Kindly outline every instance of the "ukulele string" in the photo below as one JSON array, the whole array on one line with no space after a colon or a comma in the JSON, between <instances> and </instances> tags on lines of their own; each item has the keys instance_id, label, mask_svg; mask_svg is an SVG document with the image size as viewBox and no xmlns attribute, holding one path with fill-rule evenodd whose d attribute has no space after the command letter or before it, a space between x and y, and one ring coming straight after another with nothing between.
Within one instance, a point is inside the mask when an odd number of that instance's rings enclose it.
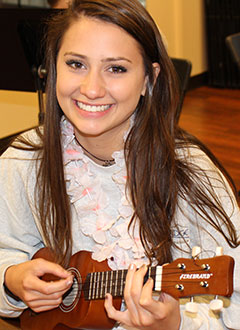
<instances>
[{"instance_id":1,"label":"ukulele string","mask_svg":"<svg viewBox=\"0 0 240 330\"><path fill-rule=\"evenodd\" d=\"M82 276L80 277L84 280L82 281L85 282L89 275L92 274L104 274L109 273L107 274L118 272L124 272L124 276L126 276L128 270L124 269L123 270L113 271L94 272L89 272L87 275L88 276ZM182 275L183 274L193 273L206 272L206 270L200 267L202 266L200 264L199 269L184 269L184 271L182 271ZM178 268L172 268L171 272L166 272L164 273L164 277L177 275L181 274ZM102 278L102 279L93 281L96 283L100 283L105 281L107 279ZM155 274L154 274L149 277L155 277ZM111 278L111 280L115 280L115 278ZM148 276L149 278L148 273L144 276ZM120 278L116 279L119 280L119 279Z\"/></svg>"},{"instance_id":2,"label":"ukulele string","mask_svg":"<svg viewBox=\"0 0 240 330\"><path fill-rule=\"evenodd\" d=\"M107 293L112 293L113 290L118 294L125 285L125 281L127 270L119 270L124 273L122 283L118 283L119 279L112 277L110 281L110 275L106 281L106 278L101 278L103 274L109 273L110 274L116 272L114 271L88 273L91 274L100 274L100 279L92 279L92 284L94 285L94 289L91 290L101 290ZM171 272L164 274L164 279L159 280L155 279L155 275L149 276L153 278L155 285L161 282L161 287L166 288L170 287L174 282L176 285L176 280L172 279L167 279L180 274L178 269L174 268ZM90 289L89 290L89 285L86 285L86 281L90 281L88 276L82 277L82 283L79 284L76 278L75 283L69 291L71 291L71 294L76 294L79 290L79 286L81 286L81 290L84 294L88 294ZM203 272L207 272L199 266L199 270L193 269L184 270L183 274L195 274L200 272L205 273ZM184 279L184 285L191 285L197 283L203 279L192 278L190 279ZM148 273L145 277L149 278Z\"/></svg>"}]
</instances>

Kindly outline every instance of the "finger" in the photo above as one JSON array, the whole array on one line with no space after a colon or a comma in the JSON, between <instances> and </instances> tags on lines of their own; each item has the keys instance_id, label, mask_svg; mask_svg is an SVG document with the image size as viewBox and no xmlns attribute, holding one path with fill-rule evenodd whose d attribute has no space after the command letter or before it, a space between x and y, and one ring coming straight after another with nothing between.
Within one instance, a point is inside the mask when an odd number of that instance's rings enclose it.
<instances>
[{"instance_id":1,"label":"finger","mask_svg":"<svg viewBox=\"0 0 240 330\"><path fill-rule=\"evenodd\" d=\"M31 309L32 310L37 313L43 312L46 311L52 310L56 308L58 308L59 305L57 305L53 306L55 305L50 306L45 305L41 306L37 308L33 308L29 306Z\"/></svg>"},{"instance_id":2,"label":"finger","mask_svg":"<svg viewBox=\"0 0 240 330\"><path fill-rule=\"evenodd\" d=\"M149 278L143 287L142 290L141 296L139 302L140 305L145 308L147 306L151 304L153 300L152 296L153 286L153 279L151 278Z\"/></svg>"},{"instance_id":3,"label":"finger","mask_svg":"<svg viewBox=\"0 0 240 330\"><path fill-rule=\"evenodd\" d=\"M177 301L178 303L178 300L174 298L170 295L163 292L160 292L159 297L159 301L164 302L162 303L167 302Z\"/></svg>"},{"instance_id":4,"label":"finger","mask_svg":"<svg viewBox=\"0 0 240 330\"><path fill-rule=\"evenodd\" d=\"M108 316L110 318L117 321L117 322L125 324L126 325L132 325L130 324L129 324L129 320L126 314L128 314L128 312L126 311L122 312L115 309L112 302L112 298L111 294L106 294L104 305L105 308Z\"/></svg>"},{"instance_id":5,"label":"finger","mask_svg":"<svg viewBox=\"0 0 240 330\"><path fill-rule=\"evenodd\" d=\"M142 308L139 303L139 298L140 300L143 284L144 278L144 274L145 276L147 270L147 266L145 264L136 271L136 267L132 265L131 265L128 271L126 279L126 284L124 292L124 297L129 314L133 324L138 325L140 321L141 311L142 313Z\"/></svg>"},{"instance_id":6,"label":"finger","mask_svg":"<svg viewBox=\"0 0 240 330\"><path fill-rule=\"evenodd\" d=\"M57 308L58 308L61 303L61 301L54 301L56 300L51 301L47 300L42 300L29 304L30 309L37 313L50 310Z\"/></svg>"},{"instance_id":7,"label":"finger","mask_svg":"<svg viewBox=\"0 0 240 330\"><path fill-rule=\"evenodd\" d=\"M155 316L157 316L159 315L159 311L161 307L161 303L160 302L153 299L152 296L153 285L154 285L152 277L151 279L150 277L143 287L141 296L139 302L139 303L142 308Z\"/></svg>"},{"instance_id":8,"label":"finger","mask_svg":"<svg viewBox=\"0 0 240 330\"><path fill-rule=\"evenodd\" d=\"M142 286L143 288L144 277L147 271L147 267L146 265L142 265L138 270L136 270L136 266L133 264L129 266L128 272L126 278L126 282L125 287L124 294L128 295L129 293L137 302L141 294Z\"/></svg>"},{"instance_id":9,"label":"finger","mask_svg":"<svg viewBox=\"0 0 240 330\"><path fill-rule=\"evenodd\" d=\"M41 258L36 259L31 261L33 262L35 267L34 268L35 275L40 277L46 274L51 274L59 278L66 278L70 276L70 272L66 270L61 266L60 265L46 260Z\"/></svg>"},{"instance_id":10,"label":"finger","mask_svg":"<svg viewBox=\"0 0 240 330\"><path fill-rule=\"evenodd\" d=\"M151 317L150 312L149 312L144 308L143 304L148 304L151 302L152 298L152 291L153 285L150 280L144 285L144 277L146 274L148 268L146 265L142 265L136 273L135 272L132 288L132 294L133 300L137 309L138 315L138 320L139 324L147 324L148 320L152 318ZM147 292L147 297L146 295ZM142 303L141 301L142 298Z\"/></svg>"},{"instance_id":11,"label":"finger","mask_svg":"<svg viewBox=\"0 0 240 330\"><path fill-rule=\"evenodd\" d=\"M43 295L50 295L58 293L62 295L64 293L70 288L73 282L73 276L71 275L66 279L62 279L54 281L47 282L40 279L36 277L32 277L28 282L28 288L25 287L26 290L34 291L35 293L37 292ZM31 289L34 288L34 290Z\"/></svg>"},{"instance_id":12,"label":"finger","mask_svg":"<svg viewBox=\"0 0 240 330\"><path fill-rule=\"evenodd\" d=\"M24 301L28 302L28 303L40 300L53 300L62 299L62 296L70 289L64 289L66 290L62 290L47 294L34 290L26 290L24 296Z\"/></svg>"},{"instance_id":13,"label":"finger","mask_svg":"<svg viewBox=\"0 0 240 330\"><path fill-rule=\"evenodd\" d=\"M158 300L153 299L151 294L153 285L153 280L149 279L143 289L143 293L140 300L140 303L142 307L153 315L155 319L161 319L166 318L168 314L172 313L175 309L179 307L179 303L176 299L169 295L162 293L161 292Z\"/></svg>"},{"instance_id":14,"label":"finger","mask_svg":"<svg viewBox=\"0 0 240 330\"><path fill-rule=\"evenodd\" d=\"M146 265L142 265L134 274L133 279L132 277L131 289L130 287L131 296L133 300L136 305L139 305L139 300L141 296L143 287L144 279L144 277L147 271L147 267Z\"/></svg>"},{"instance_id":15,"label":"finger","mask_svg":"<svg viewBox=\"0 0 240 330\"><path fill-rule=\"evenodd\" d=\"M137 322L138 318L138 313L136 305L134 301L134 298L136 301L136 297L133 298L132 294L133 295L137 295L137 293L132 290L134 281L134 276L136 272L136 266L133 264L132 263L129 267L126 278L126 281L124 291L124 298L127 308L128 309L130 314L133 321L133 322Z\"/></svg>"}]
</instances>

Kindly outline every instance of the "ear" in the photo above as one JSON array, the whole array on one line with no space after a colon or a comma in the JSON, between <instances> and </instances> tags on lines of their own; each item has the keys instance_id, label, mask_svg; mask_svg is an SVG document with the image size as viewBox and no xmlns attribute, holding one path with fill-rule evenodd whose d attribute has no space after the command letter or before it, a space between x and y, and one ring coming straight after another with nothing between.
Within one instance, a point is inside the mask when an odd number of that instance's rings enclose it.
<instances>
[{"instance_id":1,"label":"ear","mask_svg":"<svg viewBox=\"0 0 240 330\"><path fill-rule=\"evenodd\" d=\"M155 84L157 78L160 72L160 67L159 63L155 62L152 65L153 69L154 83ZM144 96L145 94L148 78L148 75L147 77L146 75L143 88L141 95Z\"/></svg>"},{"instance_id":2,"label":"ear","mask_svg":"<svg viewBox=\"0 0 240 330\"><path fill-rule=\"evenodd\" d=\"M154 79L154 83L155 83L158 76L160 72L160 67L159 63L155 62L151 65L153 66Z\"/></svg>"}]
</instances>

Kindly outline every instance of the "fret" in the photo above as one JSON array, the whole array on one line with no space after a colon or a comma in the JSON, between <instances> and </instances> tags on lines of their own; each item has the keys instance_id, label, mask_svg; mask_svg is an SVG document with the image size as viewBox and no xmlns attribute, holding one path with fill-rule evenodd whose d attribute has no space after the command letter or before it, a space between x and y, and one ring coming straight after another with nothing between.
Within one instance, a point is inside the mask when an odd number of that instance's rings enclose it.
<instances>
[{"instance_id":1,"label":"fret","mask_svg":"<svg viewBox=\"0 0 240 330\"><path fill-rule=\"evenodd\" d=\"M105 298L107 292L113 295L113 297L118 297L123 295L127 270L117 270L115 271L98 272L90 273L88 293L87 299L91 300L96 299L101 299ZM149 267L149 268L144 278L144 283L151 277L154 281L154 286L153 291L161 291L162 271L162 266L157 267Z\"/></svg>"},{"instance_id":2,"label":"fret","mask_svg":"<svg viewBox=\"0 0 240 330\"><path fill-rule=\"evenodd\" d=\"M98 292L99 296L99 300L100 299L103 297L101 295L103 282L102 281L102 272L99 272L99 281L98 279L99 283L99 294Z\"/></svg>"},{"instance_id":3,"label":"fret","mask_svg":"<svg viewBox=\"0 0 240 330\"><path fill-rule=\"evenodd\" d=\"M96 283L96 273L93 273L93 290L92 299L95 299L95 295Z\"/></svg>"},{"instance_id":4,"label":"fret","mask_svg":"<svg viewBox=\"0 0 240 330\"><path fill-rule=\"evenodd\" d=\"M118 279L119 277L118 282L118 286L117 293L118 291L118 296L121 296L121 282L122 272L120 269L119 273L120 271L120 274L118 274Z\"/></svg>"},{"instance_id":5,"label":"fret","mask_svg":"<svg viewBox=\"0 0 240 330\"><path fill-rule=\"evenodd\" d=\"M121 270L121 274L120 285L120 290L119 294L122 295L123 293L123 289L124 281L125 277L124 279L124 272L125 274L124 270Z\"/></svg>"},{"instance_id":6,"label":"fret","mask_svg":"<svg viewBox=\"0 0 240 330\"><path fill-rule=\"evenodd\" d=\"M110 284L109 293L112 294L113 284L113 271L111 271L110 274Z\"/></svg>"},{"instance_id":7,"label":"fret","mask_svg":"<svg viewBox=\"0 0 240 330\"><path fill-rule=\"evenodd\" d=\"M108 285L108 272L106 272L106 275L105 284L106 282L105 287L105 292L104 296L106 296Z\"/></svg>"},{"instance_id":8,"label":"fret","mask_svg":"<svg viewBox=\"0 0 240 330\"><path fill-rule=\"evenodd\" d=\"M92 298L92 285L93 277L93 273L90 274L89 287L89 295L88 299L91 300Z\"/></svg>"},{"instance_id":9,"label":"fret","mask_svg":"<svg viewBox=\"0 0 240 330\"><path fill-rule=\"evenodd\" d=\"M115 278L115 285L114 292L114 296L117 296L118 280L118 270L116 270L115 275L116 275Z\"/></svg>"},{"instance_id":10,"label":"fret","mask_svg":"<svg viewBox=\"0 0 240 330\"><path fill-rule=\"evenodd\" d=\"M99 297L100 285L99 278L99 274L101 273L97 272L96 275L97 279L96 277L96 294L95 298L98 299Z\"/></svg>"},{"instance_id":11,"label":"fret","mask_svg":"<svg viewBox=\"0 0 240 330\"><path fill-rule=\"evenodd\" d=\"M101 285L100 288L101 286L100 294L100 298L103 298L103 287L105 286L104 277L105 272L101 272L100 275L101 273L100 278Z\"/></svg>"}]
</instances>

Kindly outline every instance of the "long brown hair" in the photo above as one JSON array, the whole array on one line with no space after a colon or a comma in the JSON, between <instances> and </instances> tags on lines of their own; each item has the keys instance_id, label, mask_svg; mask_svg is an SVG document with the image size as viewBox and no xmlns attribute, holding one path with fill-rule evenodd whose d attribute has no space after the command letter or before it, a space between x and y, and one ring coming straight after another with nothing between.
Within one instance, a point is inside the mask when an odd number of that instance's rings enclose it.
<instances>
[{"instance_id":1,"label":"long brown hair","mask_svg":"<svg viewBox=\"0 0 240 330\"><path fill-rule=\"evenodd\" d=\"M206 175L203 170L194 165L188 163L186 159L178 157L178 151L191 145L199 147L220 167L213 155L196 139L179 128L175 119L175 113L179 102L177 81L173 66L166 51L157 27L149 14L137 0L74 0L70 5L68 10L62 12L50 19L46 43L46 67L48 74L46 90L47 95L46 104L46 113L44 125L44 132L41 137L43 146L39 156L40 162L36 193L37 207L43 231L47 244L54 252L58 261L64 264L70 258L72 245L71 226L71 209L66 190L63 166L60 127L60 120L63 113L57 101L56 94L56 60L63 36L70 26L83 15L115 24L123 29L138 41L143 57L147 78L147 87L145 96L141 98L135 112L135 121L126 141L124 149L128 176L127 186L129 190L134 211L132 219L132 225L138 219L140 223L140 236L147 255L150 259L155 256L159 263L168 262L172 259L171 248L174 244L172 238L172 225L178 226L175 222L175 215L180 197L187 200L191 207L217 230L221 232L230 245L234 247L238 245L235 229L228 216L214 194L210 182L203 180ZM155 82L152 63L159 63L161 70ZM220 225L225 223L227 231L223 232ZM208 182L204 187L200 184L201 180ZM211 209L211 217L207 211Z\"/></svg>"}]
</instances>

